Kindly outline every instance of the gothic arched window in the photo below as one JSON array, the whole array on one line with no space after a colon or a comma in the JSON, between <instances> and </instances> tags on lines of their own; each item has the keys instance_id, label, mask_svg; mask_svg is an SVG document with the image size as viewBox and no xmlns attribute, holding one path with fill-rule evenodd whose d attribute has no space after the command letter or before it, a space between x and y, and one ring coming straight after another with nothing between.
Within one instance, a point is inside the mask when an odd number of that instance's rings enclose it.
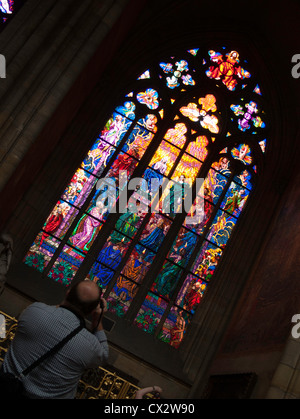
<instances>
[{"instance_id":1,"label":"gothic arched window","mask_svg":"<svg viewBox=\"0 0 300 419\"><path fill-rule=\"evenodd\" d=\"M198 306L213 280L234 228L256 182L266 145L266 116L262 104L262 93L249 62L237 51L219 45L205 49L194 48L160 61L143 72L137 79L131 90L117 106L57 203L24 259L25 263L67 287L71 282L88 278L98 283L107 299L110 312L117 318L126 317L136 326L174 347L178 347Z\"/></svg>"}]
</instances>

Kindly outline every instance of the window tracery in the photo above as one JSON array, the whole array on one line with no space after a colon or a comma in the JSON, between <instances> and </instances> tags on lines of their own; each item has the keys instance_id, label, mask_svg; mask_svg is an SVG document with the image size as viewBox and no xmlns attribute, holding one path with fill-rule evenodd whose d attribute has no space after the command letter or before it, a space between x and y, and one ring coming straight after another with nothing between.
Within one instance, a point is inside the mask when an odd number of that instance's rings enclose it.
<instances>
[{"instance_id":1,"label":"window tracery","mask_svg":"<svg viewBox=\"0 0 300 419\"><path fill-rule=\"evenodd\" d=\"M197 308L209 288L233 230L255 184L258 170L258 155L265 153L267 125L263 105L263 95L255 77L248 69L248 63L239 52L222 47L207 50L199 48L190 49L177 56L172 56L144 71L137 79L134 88L115 109L55 206L25 257L24 262L56 281L67 286L82 274L80 270L83 262L88 266L86 278L93 280L102 288L109 305L109 311L120 319L130 314L134 325L177 349ZM192 196L188 210L184 204L187 200ZM200 217L195 217L201 200ZM121 201L127 203L121 212ZM203 177L201 186L195 181ZM100 182L106 178L105 186Z\"/></svg>"}]
</instances>

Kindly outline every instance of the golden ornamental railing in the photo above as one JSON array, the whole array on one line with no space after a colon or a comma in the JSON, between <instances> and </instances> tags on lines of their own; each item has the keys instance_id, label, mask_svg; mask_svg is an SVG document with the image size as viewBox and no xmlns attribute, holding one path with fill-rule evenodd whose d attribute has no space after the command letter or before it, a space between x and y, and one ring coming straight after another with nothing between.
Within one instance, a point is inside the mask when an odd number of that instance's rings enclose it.
<instances>
[{"instance_id":1,"label":"golden ornamental railing","mask_svg":"<svg viewBox=\"0 0 300 419\"><path fill-rule=\"evenodd\" d=\"M115 373L101 367L95 368L97 369L88 370L84 373L79 383L77 391L76 399L134 399L136 391L140 388L119 376ZM0 312L0 364L2 363L11 342L14 337L18 321L14 318L1 311Z\"/></svg>"}]
</instances>

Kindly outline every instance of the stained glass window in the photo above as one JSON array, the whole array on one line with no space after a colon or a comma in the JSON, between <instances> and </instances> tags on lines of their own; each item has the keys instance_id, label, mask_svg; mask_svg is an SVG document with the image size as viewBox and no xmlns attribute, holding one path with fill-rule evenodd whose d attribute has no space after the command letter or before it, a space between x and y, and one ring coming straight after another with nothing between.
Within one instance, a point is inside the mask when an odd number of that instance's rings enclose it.
<instances>
[{"instance_id":1,"label":"stained glass window","mask_svg":"<svg viewBox=\"0 0 300 419\"><path fill-rule=\"evenodd\" d=\"M99 133L97 139L73 176L45 222L25 257L24 262L56 281L69 286L72 280L91 279L101 287L108 302L109 312L117 318L130 318L133 325L175 348L179 347L199 305L205 297L216 274L233 231L255 185L260 169L260 163L267 147L267 118L263 105L263 91L245 57L237 51L220 46L208 50L194 48L168 58L147 69L138 76L134 87L117 106Z\"/></svg>"},{"instance_id":2,"label":"stained glass window","mask_svg":"<svg viewBox=\"0 0 300 419\"><path fill-rule=\"evenodd\" d=\"M4 27L4 24L7 24L9 20L13 17L22 5L24 4L26 0L0 0L0 27Z\"/></svg>"}]
</instances>

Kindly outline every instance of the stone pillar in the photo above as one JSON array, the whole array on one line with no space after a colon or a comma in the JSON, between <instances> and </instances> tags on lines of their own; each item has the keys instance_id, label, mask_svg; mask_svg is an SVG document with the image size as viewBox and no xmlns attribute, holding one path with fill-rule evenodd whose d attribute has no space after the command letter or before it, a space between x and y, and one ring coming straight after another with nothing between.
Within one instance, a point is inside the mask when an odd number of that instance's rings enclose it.
<instances>
[{"instance_id":1,"label":"stone pillar","mask_svg":"<svg viewBox=\"0 0 300 419\"><path fill-rule=\"evenodd\" d=\"M285 349L272 379L271 384L266 396L266 399L300 399L300 337L296 338L290 335L287 341Z\"/></svg>"},{"instance_id":2,"label":"stone pillar","mask_svg":"<svg viewBox=\"0 0 300 419\"><path fill-rule=\"evenodd\" d=\"M6 275L9 269L12 260L13 250L13 240L11 236L9 234L5 233L1 233L0 236L0 297L3 292L5 287L6 279Z\"/></svg>"}]
</instances>

